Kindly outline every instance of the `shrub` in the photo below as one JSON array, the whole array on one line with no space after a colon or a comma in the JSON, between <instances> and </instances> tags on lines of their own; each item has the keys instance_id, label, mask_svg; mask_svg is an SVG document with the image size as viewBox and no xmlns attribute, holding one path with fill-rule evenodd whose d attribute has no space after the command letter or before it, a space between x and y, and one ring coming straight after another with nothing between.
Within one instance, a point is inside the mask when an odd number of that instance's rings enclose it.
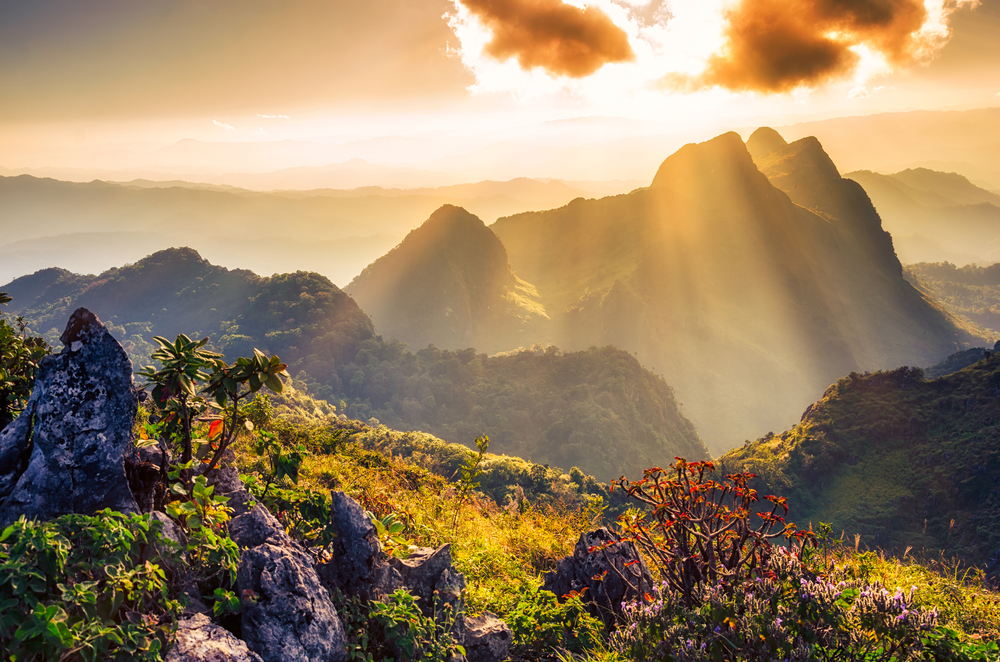
<instances>
[{"instance_id":1,"label":"shrub","mask_svg":"<svg viewBox=\"0 0 1000 662\"><path fill-rule=\"evenodd\" d=\"M4 319L0 319L0 430L6 427L24 408L32 390L41 359L51 351L44 339L27 336L23 318L18 317L16 321L18 328L14 328ZM11 301L11 297L0 291L0 306Z\"/></svg>"},{"instance_id":2,"label":"shrub","mask_svg":"<svg viewBox=\"0 0 1000 662\"><path fill-rule=\"evenodd\" d=\"M578 595L565 596L564 601L559 602L553 593L543 590L535 590L525 594L517 605L506 617L513 634L513 655L525 659L538 659L543 654L558 648L578 653L593 649L603 641L603 624L588 613L585 605Z\"/></svg>"},{"instance_id":3,"label":"shrub","mask_svg":"<svg viewBox=\"0 0 1000 662\"><path fill-rule=\"evenodd\" d=\"M788 510L784 498L769 495L763 498L773 504L771 511L756 512L759 523L753 521L752 504L758 501L757 491L749 486L749 481L755 475L747 472L727 475L722 483L706 478L715 469L712 462L689 462L677 457L671 472L658 467L646 470L643 479L633 482L621 477L616 483L626 494L649 508L649 512L632 509L620 519L626 539L632 540L656 566L669 589L680 594L689 607L698 602L702 585L717 586L723 583L734 584L766 572L772 546L770 540L781 537L806 541L812 533L796 531L795 524L786 524L777 509Z\"/></svg>"},{"instance_id":4,"label":"shrub","mask_svg":"<svg viewBox=\"0 0 1000 662\"><path fill-rule=\"evenodd\" d=\"M739 585L700 586L697 603L693 607L665 585L657 600L647 603L637 602L626 605L624 624L612 635L612 647L630 660L669 660L676 662L719 660L742 661L771 660L804 661L810 660L863 660L867 662L915 660L996 660L996 643L961 640L954 631L937 627L938 613L933 609L921 609L915 604L914 591L888 590L881 584L838 575L826 578L815 576L787 549L779 548L772 556L770 577L759 577Z\"/></svg>"},{"instance_id":5,"label":"shrub","mask_svg":"<svg viewBox=\"0 0 1000 662\"><path fill-rule=\"evenodd\" d=\"M158 539L159 522L145 517L105 510L93 516L68 515L43 523L22 518L0 533L0 646L6 659L22 661L74 659L91 660L158 660L173 631L173 624L182 609L180 603L169 598L169 586L153 545Z\"/></svg>"}]
</instances>

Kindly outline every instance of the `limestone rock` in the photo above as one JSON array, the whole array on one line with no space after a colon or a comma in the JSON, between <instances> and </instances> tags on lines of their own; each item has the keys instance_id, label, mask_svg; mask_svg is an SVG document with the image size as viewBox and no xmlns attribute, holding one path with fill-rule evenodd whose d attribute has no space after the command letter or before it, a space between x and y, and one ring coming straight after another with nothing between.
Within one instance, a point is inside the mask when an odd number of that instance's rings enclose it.
<instances>
[{"instance_id":1,"label":"limestone rock","mask_svg":"<svg viewBox=\"0 0 1000 662\"><path fill-rule=\"evenodd\" d=\"M346 637L341 622L325 588L321 585L309 554L287 536L279 524L263 506L258 505L250 512L234 519L230 524L230 535L243 549L237 575L237 583L243 603L241 625L244 640L252 651L258 653L265 662L326 662L346 659Z\"/></svg>"},{"instance_id":2,"label":"limestone rock","mask_svg":"<svg viewBox=\"0 0 1000 662\"><path fill-rule=\"evenodd\" d=\"M0 525L11 522L23 513L30 518L48 519L69 513L91 514L105 508L133 514L139 509L130 489L124 466L125 455L130 454L132 429L137 407L133 386L132 365L124 350L95 315L81 307L71 317L61 340L66 346L59 354L47 356L41 363L33 391L24 412L0 434Z\"/></svg>"},{"instance_id":3,"label":"limestone rock","mask_svg":"<svg viewBox=\"0 0 1000 662\"><path fill-rule=\"evenodd\" d=\"M212 622L208 616L203 614L195 614L192 618L180 620L174 643L165 656L165 662L261 662L261 658L247 648L245 643L220 626Z\"/></svg>"},{"instance_id":4,"label":"limestone rock","mask_svg":"<svg viewBox=\"0 0 1000 662\"><path fill-rule=\"evenodd\" d=\"M506 623L488 611L477 617L466 617L465 622L466 629L464 646L468 662L502 662L507 659L513 639L512 631Z\"/></svg>"},{"instance_id":5,"label":"limestone rock","mask_svg":"<svg viewBox=\"0 0 1000 662\"><path fill-rule=\"evenodd\" d=\"M401 583L401 578L397 570L388 564L381 549L376 529L358 502L343 492L331 491L331 525L337 536L331 548L332 557L329 562L321 564L317 569L323 583L330 589L338 589L348 595L359 596L365 599L387 595L396 589Z\"/></svg>"},{"instance_id":6,"label":"limestone rock","mask_svg":"<svg viewBox=\"0 0 1000 662\"><path fill-rule=\"evenodd\" d=\"M452 566L451 549L448 543L436 549L426 548L418 548L412 551L407 559L389 558L389 564L398 571L403 584L411 594L419 598L418 605L426 616L434 617L434 598L439 599L439 609L445 605L450 605L453 614L457 614L452 631L456 642L463 642L465 633L463 592L466 587L465 577Z\"/></svg>"},{"instance_id":7,"label":"limestone rock","mask_svg":"<svg viewBox=\"0 0 1000 662\"><path fill-rule=\"evenodd\" d=\"M574 554L559 561L556 571L545 574L543 588L553 593L559 598L573 591L579 592L586 589L582 599L586 602L590 613L610 625L621 611L622 602L636 599L646 593L654 593L652 576L631 542L621 542L620 538L604 527L594 531L582 534L574 550Z\"/></svg>"}]
</instances>

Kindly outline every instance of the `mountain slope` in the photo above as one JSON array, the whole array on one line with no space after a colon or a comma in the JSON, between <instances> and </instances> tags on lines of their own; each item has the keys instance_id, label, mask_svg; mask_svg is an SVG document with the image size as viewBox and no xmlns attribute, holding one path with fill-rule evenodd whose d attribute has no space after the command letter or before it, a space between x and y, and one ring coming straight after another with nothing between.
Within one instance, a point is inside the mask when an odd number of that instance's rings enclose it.
<instances>
[{"instance_id":1,"label":"mountain slope","mask_svg":"<svg viewBox=\"0 0 1000 662\"><path fill-rule=\"evenodd\" d=\"M745 469L757 474L763 482L760 492L786 495L792 508L787 518L800 524L826 522L837 532L860 533L865 543L902 553L907 546L933 554L960 555L971 563L983 565L1000 550L1000 491L995 487L1000 481L1000 356L990 353L986 359L960 371L929 381L922 378L920 370L906 368L866 375L851 374L830 387L821 399L806 410L800 423L787 432L758 439L722 457L723 471Z\"/></svg>"},{"instance_id":2,"label":"mountain slope","mask_svg":"<svg viewBox=\"0 0 1000 662\"><path fill-rule=\"evenodd\" d=\"M408 235L401 244L366 268L346 289L370 315L383 335L403 341L416 350L430 344L453 349L475 346L488 352L532 343L531 330L546 314L533 299L533 287L516 277L510 269L505 249L494 233L478 218L458 207L445 205L433 213L427 221Z\"/></svg>"},{"instance_id":3,"label":"mountain slope","mask_svg":"<svg viewBox=\"0 0 1000 662\"><path fill-rule=\"evenodd\" d=\"M720 453L747 437L783 427L839 375L857 369L886 368L904 364L931 365L973 339L904 280L889 237L861 187L842 178L815 139L784 145L784 140L753 141L755 151L768 153L766 169L778 184L768 181L737 134L730 133L701 144L688 145L663 162L650 187L600 201L579 199L560 209L501 218L491 227L506 246L513 270L535 286L551 320L545 340L569 349L610 344L638 353L639 360L666 375L711 449Z\"/></svg>"},{"instance_id":4,"label":"mountain slope","mask_svg":"<svg viewBox=\"0 0 1000 662\"><path fill-rule=\"evenodd\" d=\"M986 330L986 334L1000 334L1000 264L983 267L967 265L961 268L949 263L919 263L907 265L905 275L917 288L933 297L954 314Z\"/></svg>"}]
</instances>

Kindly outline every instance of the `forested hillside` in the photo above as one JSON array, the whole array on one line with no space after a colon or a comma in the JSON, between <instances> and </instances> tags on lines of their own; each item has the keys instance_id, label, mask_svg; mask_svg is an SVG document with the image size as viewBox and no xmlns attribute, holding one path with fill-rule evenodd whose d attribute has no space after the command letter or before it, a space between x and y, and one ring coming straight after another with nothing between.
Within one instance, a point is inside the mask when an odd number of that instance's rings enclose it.
<instances>
[{"instance_id":1,"label":"forested hillside","mask_svg":"<svg viewBox=\"0 0 1000 662\"><path fill-rule=\"evenodd\" d=\"M676 455L705 458L710 454L675 400L671 387L641 366L636 358L612 347L562 354L556 347L511 352L490 357L471 348L446 352L431 346L413 353L404 344L385 341L353 299L320 275L306 272L261 277L250 272L213 266L189 248L164 250L136 263L88 277L50 268L1 287L13 296L9 312L26 317L29 328L56 343L68 315L81 305L97 313L121 341L138 367L148 363L154 335L207 337L211 346L231 359L252 354L254 348L280 356L297 379L350 417L366 420L374 418L401 429L431 432L448 441L469 444L480 434L490 435L494 452L520 455L536 462L578 467L606 481L623 474L636 475L649 465L667 462Z\"/></svg>"},{"instance_id":2,"label":"forested hillside","mask_svg":"<svg viewBox=\"0 0 1000 662\"><path fill-rule=\"evenodd\" d=\"M914 285L939 301L950 311L991 332L1000 336L1000 263L985 267L970 265L961 267L946 263L922 263L907 265L905 275Z\"/></svg>"},{"instance_id":3,"label":"forested hillside","mask_svg":"<svg viewBox=\"0 0 1000 662\"><path fill-rule=\"evenodd\" d=\"M836 533L861 534L863 543L902 554L906 548L940 550L975 564L997 563L1000 550L1000 407L1000 356L990 353L987 358L963 370L932 380L925 380L918 368L901 368L894 371L844 377L831 386L822 399L807 409L800 424L785 433L765 436L723 456L724 470L750 470L762 479L761 492L787 495L791 510L788 518L802 524L829 522Z\"/></svg>"}]
</instances>

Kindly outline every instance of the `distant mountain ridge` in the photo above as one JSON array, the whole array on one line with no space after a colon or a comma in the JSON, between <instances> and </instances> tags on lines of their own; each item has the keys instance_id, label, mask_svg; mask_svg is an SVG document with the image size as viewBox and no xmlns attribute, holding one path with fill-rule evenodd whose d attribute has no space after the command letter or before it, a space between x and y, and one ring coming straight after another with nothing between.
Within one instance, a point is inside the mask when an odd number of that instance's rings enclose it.
<instances>
[{"instance_id":1,"label":"distant mountain ridge","mask_svg":"<svg viewBox=\"0 0 1000 662\"><path fill-rule=\"evenodd\" d=\"M951 261L963 265L971 262L988 263L1000 261L1000 196L977 186L961 175L919 168L886 175L868 171L851 172L847 176L863 185L885 221L886 228L892 232L898 246L901 260L906 263Z\"/></svg>"},{"instance_id":2,"label":"distant mountain ridge","mask_svg":"<svg viewBox=\"0 0 1000 662\"><path fill-rule=\"evenodd\" d=\"M329 190L263 192L182 182L67 182L24 175L0 178L0 215L5 221L5 232L0 241L0 282L58 264L75 271L103 271L184 241L214 262L230 268L252 268L259 273L281 273L303 269L319 272L343 286L443 204L460 204L489 220L518 211L556 207L586 193L582 190L556 181L539 181L522 178L505 182L488 181L435 189L404 190L368 189L357 191ZM100 233L104 240L77 241L81 233Z\"/></svg>"}]
</instances>

